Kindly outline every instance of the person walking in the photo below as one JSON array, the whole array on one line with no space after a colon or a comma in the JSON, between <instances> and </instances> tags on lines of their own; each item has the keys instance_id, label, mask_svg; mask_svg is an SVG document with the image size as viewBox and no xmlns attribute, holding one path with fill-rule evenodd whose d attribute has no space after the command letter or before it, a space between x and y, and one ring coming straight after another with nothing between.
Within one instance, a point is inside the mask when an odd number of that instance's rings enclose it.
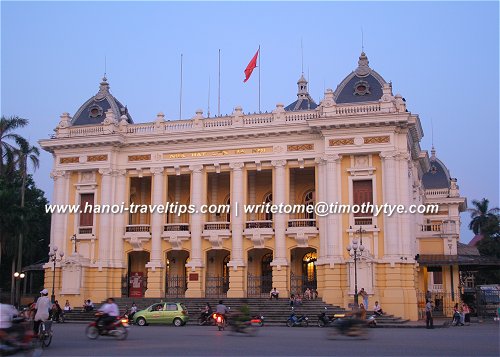
<instances>
[{"instance_id":1,"label":"person walking","mask_svg":"<svg viewBox=\"0 0 500 357\"><path fill-rule=\"evenodd\" d=\"M425 307L426 317L426 328L428 329L432 329L434 328L433 323L432 308L432 304L430 300L428 299L427 298Z\"/></svg>"}]
</instances>

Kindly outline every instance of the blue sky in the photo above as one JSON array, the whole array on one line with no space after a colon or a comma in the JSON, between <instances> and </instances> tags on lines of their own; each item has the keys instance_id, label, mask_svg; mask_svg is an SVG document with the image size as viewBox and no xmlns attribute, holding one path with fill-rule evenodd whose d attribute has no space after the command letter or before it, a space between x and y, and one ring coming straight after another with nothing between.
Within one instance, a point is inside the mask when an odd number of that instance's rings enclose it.
<instances>
[{"instance_id":1,"label":"blue sky","mask_svg":"<svg viewBox=\"0 0 500 357\"><path fill-rule=\"evenodd\" d=\"M113 94L128 107L135 122L152 121L160 110L169 119L178 119L179 113L180 54L183 53L183 118L191 118L199 107L207 111L209 76L211 80L211 114L217 113L217 51L221 48L221 114L230 113L237 104L247 112L258 111L257 72L245 85L243 71L257 49L261 45L261 110L270 112L278 102L288 104L294 101L301 70L301 38L303 42L304 72L309 77L311 94L318 103L325 88L335 88L356 66L361 47L361 27L364 34L364 47L372 67L388 81L392 81L394 92L404 95L410 112L419 114L425 134L421 147L430 151L433 133L437 154L458 181L462 195L467 197L470 206L472 199L489 198L493 207L499 204L499 2L167 2L1 2L1 115L17 115L30 119L31 125L21 133L34 142L51 134L62 112L74 114L81 104L96 93L107 60L107 75ZM51 197L53 188L49 174L52 167L52 156L44 152L41 157L41 167L35 174L36 183ZM462 240L467 242L472 237L467 228L469 213L462 216Z\"/></svg>"}]
</instances>

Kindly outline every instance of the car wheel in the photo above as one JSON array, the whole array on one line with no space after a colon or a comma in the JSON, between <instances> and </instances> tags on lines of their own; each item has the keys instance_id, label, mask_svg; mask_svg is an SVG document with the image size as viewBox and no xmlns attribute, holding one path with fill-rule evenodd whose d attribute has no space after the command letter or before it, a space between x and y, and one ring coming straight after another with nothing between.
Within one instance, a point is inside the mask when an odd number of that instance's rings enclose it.
<instances>
[{"instance_id":1,"label":"car wheel","mask_svg":"<svg viewBox=\"0 0 500 357\"><path fill-rule=\"evenodd\" d=\"M179 327L183 325L183 323L181 319L179 318L175 318L173 321L173 323L175 327Z\"/></svg>"},{"instance_id":2,"label":"car wheel","mask_svg":"<svg viewBox=\"0 0 500 357\"><path fill-rule=\"evenodd\" d=\"M98 335L99 337L99 332L97 328L98 327L92 326L88 326L86 329L86 336L90 339L97 339Z\"/></svg>"},{"instance_id":3,"label":"car wheel","mask_svg":"<svg viewBox=\"0 0 500 357\"><path fill-rule=\"evenodd\" d=\"M146 320L142 317L138 318L136 321L137 325L141 326L145 326L146 324Z\"/></svg>"}]
</instances>

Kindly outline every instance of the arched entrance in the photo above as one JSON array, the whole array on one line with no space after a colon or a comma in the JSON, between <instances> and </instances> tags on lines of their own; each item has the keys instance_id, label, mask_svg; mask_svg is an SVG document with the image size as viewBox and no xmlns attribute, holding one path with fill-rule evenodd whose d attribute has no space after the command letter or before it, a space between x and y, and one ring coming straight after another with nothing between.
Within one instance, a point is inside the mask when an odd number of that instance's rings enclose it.
<instances>
[{"instance_id":1,"label":"arched entrance","mask_svg":"<svg viewBox=\"0 0 500 357\"><path fill-rule=\"evenodd\" d=\"M291 260L290 290L291 294L303 294L306 289L317 289L317 276L316 271L317 251L313 248L295 248L291 250Z\"/></svg>"},{"instance_id":2,"label":"arched entrance","mask_svg":"<svg viewBox=\"0 0 500 357\"><path fill-rule=\"evenodd\" d=\"M184 250L172 250L166 253L165 282L165 297L184 297L187 289L187 271L186 264L189 260L189 252Z\"/></svg>"},{"instance_id":3,"label":"arched entrance","mask_svg":"<svg viewBox=\"0 0 500 357\"><path fill-rule=\"evenodd\" d=\"M230 260L230 253L228 250L220 249L212 249L207 251L205 284L205 297L225 297L229 288L229 269L228 264Z\"/></svg>"},{"instance_id":4,"label":"arched entrance","mask_svg":"<svg viewBox=\"0 0 500 357\"><path fill-rule=\"evenodd\" d=\"M145 266L149 262L150 258L149 252L141 251L133 251L128 254L128 267L127 274L125 278L122 282L122 295L130 297L143 297L145 292L147 288L147 270Z\"/></svg>"},{"instance_id":5,"label":"arched entrance","mask_svg":"<svg viewBox=\"0 0 500 357\"><path fill-rule=\"evenodd\" d=\"M248 250L247 279L247 297L268 297L272 287L272 268L270 264L273 259L273 254L272 250L265 248L256 248Z\"/></svg>"}]
</instances>

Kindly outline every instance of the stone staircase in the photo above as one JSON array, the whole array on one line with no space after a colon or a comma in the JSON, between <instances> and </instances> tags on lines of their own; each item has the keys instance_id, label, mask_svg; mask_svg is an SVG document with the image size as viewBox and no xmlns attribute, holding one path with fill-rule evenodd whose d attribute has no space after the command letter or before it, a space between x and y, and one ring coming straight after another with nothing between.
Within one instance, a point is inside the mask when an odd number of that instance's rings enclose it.
<instances>
[{"instance_id":1,"label":"stone staircase","mask_svg":"<svg viewBox=\"0 0 500 357\"><path fill-rule=\"evenodd\" d=\"M252 314L258 315L263 315L267 326L284 326L291 312L288 299L270 300L266 298L223 298L224 304L232 309L232 311L237 311L244 303L248 304ZM166 298L162 299L154 298L117 298L116 302L123 313L134 301L140 310L160 301L164 301L181 302L186 306L189 312L190 319L187 325L195 325L200 314L200 311L208 301L214 310L220 298ZM295 310L297 314L304 314L309 317L309 326L316 326L319 314L327 307L328 314L337 313L343 313L347 310L343 308L324 303L321 299L303 301L301 306L295 306ZM91 321L94 317L95 312L85 312L81 309L75 309L70 313L65 315L68 322L86 322ZM397 327L402 326L409 321L391 315L385 315L376 319L380 327ZM101 304L96 304L97 308ZM369 310L368 315L372 314Z\"/></svg>"}]
</instances>

